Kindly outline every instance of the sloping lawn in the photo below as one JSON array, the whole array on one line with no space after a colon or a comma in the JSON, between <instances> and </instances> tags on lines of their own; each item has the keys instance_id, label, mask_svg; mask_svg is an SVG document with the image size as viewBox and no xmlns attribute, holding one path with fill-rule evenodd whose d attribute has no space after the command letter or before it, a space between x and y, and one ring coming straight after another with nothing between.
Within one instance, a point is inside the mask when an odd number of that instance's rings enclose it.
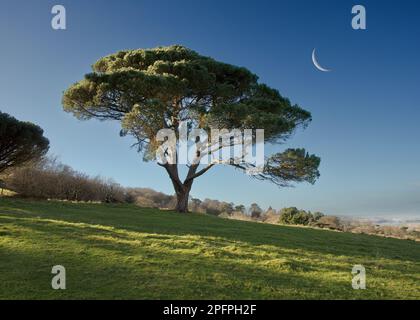
<instances>
[{"instance_id":1,"label":"sloping lawn","mask_svg":"<svg viewBox=\"0 0 420 320\"><path fill-rule=\"evenodd\" d=\"M420 243L411 241L304 228L279 226L229 220L197 214L184 215L151 209L143 209L130 205L77 204L58 202L42 202L0 198L0 299L420 299ZM51 285L53 265L62 265L66 268L67 290L52 290ZM366 268L367 290L353 290L351 268L358 263Z\"/></svg>"}]
</instances>

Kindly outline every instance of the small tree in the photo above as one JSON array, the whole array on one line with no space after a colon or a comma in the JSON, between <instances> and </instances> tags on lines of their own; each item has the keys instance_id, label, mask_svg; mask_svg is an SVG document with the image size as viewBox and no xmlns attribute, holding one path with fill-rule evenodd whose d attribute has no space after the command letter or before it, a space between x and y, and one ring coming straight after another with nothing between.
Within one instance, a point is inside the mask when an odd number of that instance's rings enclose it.
<instances>
[{"instance_id":1,"label":"small tree","mask_svg":"<svg viewBox=\"0 0 420 320\"><path fill-rule=\"evenodd\" d=\"M259 219L261 216L263 210L260 207L257 203L252 203L249 210L250 214L253 219Z\"/></svg>"},{"instance_id":2,"label":"small tree","mask_svg":"<svg viewBox=\"0 0 420 320\"><path fill-rule=\"evenodd\" d=\"M271 223L278 223L279 221L279 214L277 214L276 210L269 206L269 207L262 217L264 222Z\"/></svg>"},{"instance_id":3,"label":"small tree","mask_svg":"<svg viewBox=\"0 0 420 320\"><path fill-rule=\"evenodd\" d=\"M38 126L29 122L23 122L16 119L5 113L0 112L0 173L9 168L24 164L29 161L38 159L44 155L49 150L49 140L43 136L43 130Z\"/></svg>"},{"instance_id":4,"label":"small tree","mask_svg":"<svg viewBox=\"0 0 420 320\"><path fill-rule=\"evenodd\" d=\"M195 128L210 129L264 129L264 141L275 144L288 138L298 126L306 127L311 120L311 114L298 106L293 105L276 90L258 82L258 77L245 68L219 62L182 46L171 46L145 50L135 50L121 51L103 58L93 64L93 72L86 75L84 79L73 85L65 91L63 98L64 110L72 113L79 119L119 120L122 125L121 135L130 134L137 139L137 146L145 160L156 159L156 152L160 144L156 136L160 129L169 129L175 131L179 142L178 130L181 123L185 123L189 133ZM306 181L312 183L319 177L318 167L321 159L313 155L309 155L304 149L289 149L284 152L275 154L267 158L262 172L252 176L257 179L268 180L280 186L285 186L292 182ZM183 180L178 173L178 163L163 162L159 163L167 172L173 185L177 198L176 211L187 212L190 191L194 180L210 170L217 162L212 162L199 169L201 161L205 155L197 151L194 161L188 165L188 172ZM243 172L253 168L253 164L246 161L240 163L224 162ZM230 148L235 143L231 140Z\"/></svg>"},{"instance_id":5,"label":"small tree","mask_svg":"<svg viewBox=\"0 0 420 320\"><path fill-rule=\"evenodd\" d=\"M313 215L314 222L315 221L317 221L325 215L321 212L315 212Z\"/></svg>"},{"instance_id":6,"label":"small tree","mask_svg":"<svg viewBox=\"0 0 420 320\"><path fill-rule=\"evenodd\" d=\"M221 207L222 212L224 212L228 214L229 216L234 210L234 204L232 203L222 202Z\"/></svg>"},{"instance_id":7,"label":"small tree","mask_svg":"<svg viewBox=\"0 0 420 320\"><path fill-rule=\"evenodd\" d=\"M279 223L288 224L293 224L294 222L294 218L297 214L298 216L299 210L295 207L291 207L289 208L284 208L280 210L280 211Z\"/></svg>"},{"instance_id":8,"label":"small tree","mask_svg":"<svg viewBox=\"0 0 420 320\"><path fill-rule=\"evenodd\" d=\"M236 205L235 207L235 211L242 213L244 213L246 209L244 205L240 204L241 205Z\"/></svg>"}]
</instances>

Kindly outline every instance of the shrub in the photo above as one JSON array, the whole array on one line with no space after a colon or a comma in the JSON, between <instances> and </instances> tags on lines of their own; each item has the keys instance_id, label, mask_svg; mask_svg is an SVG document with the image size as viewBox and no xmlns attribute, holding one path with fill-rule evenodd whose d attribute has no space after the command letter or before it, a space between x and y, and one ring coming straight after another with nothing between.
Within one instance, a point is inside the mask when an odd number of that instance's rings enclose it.
<instances>
[{"instance_id":1,"label":"shrub","mask_svg":"<svg viewBox=\"0 0 420 320\"><path fill-rule=\"evenodd\" d=\"M171 209L175 208L176 202L176 197L162 193L149 188L131 188L127 190L127 197L129 201L141 207L148 207L166 209Z\"/></svg>"},{"instance_id":2,"label":"shrub","mask_svg":"<svg viewBox=\"0 0 420 320\"><path fill-rule=\"evenodd\" d=\"M69 167L60 163L52 158L45 158L40 161L15 169L5 178L5 182L8 188L16 192L21 196L43 199L50 199L76 201L95 201L108 203L115 202L124 202L126 197L124 189L119 185L111 180L98 177L92 178Z\"/></svg>"},{"instance_id":3,"label":"shrub","mask_svg":"<svg viewBox=\"0 0 420 320\"><path fill-rule=\"evenodd\" d=\"M322 228L327 228L335 230L342 230L342 228L339 217L333 216L322 216L316 223L315 225Z\"/></svg>"}]
</instances>

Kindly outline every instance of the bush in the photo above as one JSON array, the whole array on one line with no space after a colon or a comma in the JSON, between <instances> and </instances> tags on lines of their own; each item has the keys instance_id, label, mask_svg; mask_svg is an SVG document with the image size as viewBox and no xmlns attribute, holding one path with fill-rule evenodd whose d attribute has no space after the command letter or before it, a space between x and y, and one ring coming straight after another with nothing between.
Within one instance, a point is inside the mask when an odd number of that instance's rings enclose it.
<instances>
[{"instance_id":1,"label":"bush","mask_svg":"<svg viewBox=\"0 0 420 320\"><path fill-rule=\"evenodd\" d=\"M291 207L289 208L283 208L280 212L280 217L278 222L283 224L302 225L314 225L325 215L317 211L314 215L310 211L300 210L295 207Z\"/></svg>"},{"instance_id":2,"label":"bush","mask_svg":"<svg viewBox=\"0 0 420 320\"><path fill-rule=\"evenodd\" d=\"M127 200L141 207L146 207L166 209L174 209L176 204L176 199L174 196L163 194L165 193L158 192L152 189L146 188L131 188L127 190Z\"/></svg>"},{"instance_id":3,"label":"bush","mask_svg":"<svg viewBox=\"0 0 420 320\"><path fill-rule=\"evenodd\" d=\"M262 221L266 223L275 224L279 222L280 216L280 215L276 213L276 211L271 207L269 207L266 212L262 215Z\"/></svg>"},{"instance_id":4,"label":"bush","mask_svg":"<svg viewBox=\"0 0 420 320\"><path fill-rule=\"evenodd\" d=\"M93 201L109 203L114 202L124 202L126 197L124 189L119 185L111 180L104 179L100 177L92 178L82 173L75 171L70 167L62 164L51 158L45 158L40 161L13 170L4 180L8 188L14 191L23 197L29 197L43 199L49 199L75 201Z\"/></svg>"},{"instance_id":5,"label":"bush","mask_svg":"<svg viewBox=\"0 0 420 320\"><path fill-rule=\"evenodd\" d=\"M334 216L323 216L314 224L317 226L323 228L327 228L335 230L342 230L342 226L338 217Z\"/></svg>"}]
</instances>

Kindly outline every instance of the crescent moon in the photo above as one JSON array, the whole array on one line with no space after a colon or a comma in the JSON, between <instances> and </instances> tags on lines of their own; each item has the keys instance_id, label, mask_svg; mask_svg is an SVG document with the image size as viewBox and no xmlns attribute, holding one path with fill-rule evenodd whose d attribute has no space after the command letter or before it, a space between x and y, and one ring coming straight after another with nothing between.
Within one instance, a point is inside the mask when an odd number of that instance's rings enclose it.
<instances>
[{"instance_id":1,"label":"crescent moon","mask_svg":"<svg viewBox=\"0 0 420 320\"><path fill-rule=\"evenodd\" d=\"M329 72L332 70L324 68L318 63L318 62L316 58L316 53L315 55L316 49L313 49L312 56L312 60L315 67L319 70L323 72Z\"/></svg>"}]
</instances>

